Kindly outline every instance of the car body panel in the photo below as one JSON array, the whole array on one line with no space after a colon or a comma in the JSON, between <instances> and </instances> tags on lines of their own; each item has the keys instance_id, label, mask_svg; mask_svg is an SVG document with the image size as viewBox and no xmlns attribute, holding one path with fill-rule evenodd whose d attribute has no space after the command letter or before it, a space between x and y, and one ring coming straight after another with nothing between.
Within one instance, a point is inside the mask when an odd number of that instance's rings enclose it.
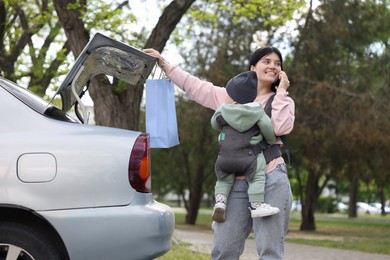
<instances>
[{"instance_id":1,"label":"car body panel","mask_svg":"<svg viewBox=\"0 0 390 260\"><path fill-rule=\"evenodd\" d=\"M3 147L12 147L12 149L2 150L0 157L8 163L0 165L0 171L2 182L8 185L0 185L0 194L13 199L18 205L31 207L37 210L45 210L63 208L95 207L113 205L126 205L130 203L135 191L130 187L127 173L130 153L136 138L140 133L126 130L106 127L85 125L54 120L44 116L18 102L6 102L5 95L1 95L0 104L0 110L10 109L19 115L15 121L13 113L2 117L3 122L9 122L1 127L0 138ZM56 177L49 182L35 182L31 183L23 181L19 178L17 173L21 158L27 154L41 154L49 153L56 159ZM41 161L43 168L46 161ZM65 191L63 186L68 187ZM91 161L95 165L90 165Z\"/></svg>"},{"instance_id":2,"label":"car body panel","mask_svg":"<svg viewBox=\"0 0 390 260\"><path fill-rule=\"evenodd\" d=\"M135 199L131 205L122 207L107 207L91 209L81 209L38 212L52 223L58 230L64 239L64 243L70 250L69 254L72 256L71 260L93 259L100 260L113 259L117 260L138 259L143 259L147 260L154 259L162 254L161 249L167 251L171 248L172 244L171 238L173 234L174 218L173 212L171 208L163 204L154 201L151 194L136 193ZM108 244L112 245L108 251Z\"/></svg>"}]
</instances>

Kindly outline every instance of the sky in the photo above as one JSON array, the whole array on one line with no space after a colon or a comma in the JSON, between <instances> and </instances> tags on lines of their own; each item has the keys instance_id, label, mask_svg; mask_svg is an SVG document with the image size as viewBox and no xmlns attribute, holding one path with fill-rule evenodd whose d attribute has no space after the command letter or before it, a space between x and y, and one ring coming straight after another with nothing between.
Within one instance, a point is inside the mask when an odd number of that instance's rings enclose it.
<instances>
[{"instance_id":1,"label":"sky","mask_svg":"<svg viewBox=\"0 0 390 260\"><path fill-rule=\"evenodd\" d=\"M130 0L129 3L130 8L134 11L134 13L137 17L139 24L146 27L150 31L152 31L158 21L159 17L160 17L162 12L161 8L165 5L170 4L171 0L168 1L164 0ZM177 50L175 46L169 44L169 41L164 50L162 54L163 54L164 58L172 64L176 65L180 64L183 60ZM138 15L140 14L148 14L146 15Z\"/></svg>"}]
</instances>

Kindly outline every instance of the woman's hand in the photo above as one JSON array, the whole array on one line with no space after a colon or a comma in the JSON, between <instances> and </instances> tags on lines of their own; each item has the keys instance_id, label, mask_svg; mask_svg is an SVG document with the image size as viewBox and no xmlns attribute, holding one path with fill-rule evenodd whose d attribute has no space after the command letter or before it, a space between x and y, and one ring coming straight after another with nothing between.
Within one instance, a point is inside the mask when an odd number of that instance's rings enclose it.
<instances>
[{"instance_id":1,"label":"woman's hand","mask_svg":"<svg viewBox=\"0 0 390 260\"><path fill-rule=\"evenodd\" d=\"M167 62L165 60L158 51L152 48L148 48L150 49L143 49L144 52L154 57L158 58L158 64L160 68L163 68L164 66Z\"/></svg>"},{"instance_id":2,"label":"woman's hand","mask_svg":"<svg viewBox=\"0 0 390 260\"><path fill-rule=\"evenodd\" d=\"M280 82L278 88L282 88L286 90L289 88L290 84L287 74L283 71L282 70L279 74L279 78Z\"/></svg>"}]
</instances>

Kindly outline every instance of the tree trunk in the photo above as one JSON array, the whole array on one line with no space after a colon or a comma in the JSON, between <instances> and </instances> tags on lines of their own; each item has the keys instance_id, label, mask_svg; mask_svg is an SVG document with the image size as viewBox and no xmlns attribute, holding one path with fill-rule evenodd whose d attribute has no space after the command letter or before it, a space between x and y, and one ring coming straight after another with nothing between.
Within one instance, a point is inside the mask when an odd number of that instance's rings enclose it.
<instances>
[{"instance_id":1,"label":"tree trunk","mask_svg":"<svg viewBox=\"0 0 390 260\"><path fill-rule=\"evenodd\" d=\"M73 4L76 2L73 0L53 0L55 8L59 18L65 31L66 36L69 42L70 49L76 58L79 55L89 40L89 32L85 29L84 23L81 19L81 15L79 11L81 9L68 9L68 4ZM84 2L82 7L82 9L86 9L85 8L86 3Z\"/></svg>"},{"instance_id":2,"label":"tree trunk","mask_svg":"<svg viewBox=\"0 0 390 260\"><path fill-rule=\"evenodd\" d=\"M202 184L199 177L199 173L198 173L194 181L193 186L190 192L189 197L189 204L188 211L186 217L185 223L188 224L195 225L202 197L203 194L202 189ZM203 173L200 174L201 175L203 176Z\"/></svg>"},{"instance_id":3,"label":"tree trunk","mask_svg":"<svg viewBox=\"0 0 390 260\"><path fill-rule=\"evenodd\" d=\"M350 182L349 191L349 205L348 214L349 218L356 218L357 216L357 205L356 207L358 191L359 187L358 182L359 182L358 178L352 178Z\"/></svg>"},{"instance_id":4,"label":"tree trunk","mask_svg":"<svg viewBox=\"0 0 390 260\"><path fill-rule=\"evenodd\" d=\"M201 163L199 163L196 171L196 175L194 176L192 185L190 189L189 200L189 205L188 212L186 216L186 224L192 224L192 225L196 224L196 221L203 195L203 184L205 173L206 170L207 172L207 167Z\"/></svg>"},{"instance_id":5,"label":"tree trunk","mask_svg":"<svg viewBox=\"0 0 390 260\"><path fill-rule=\"evenodd\" d=\"M319 174L312 170L309 173L306 187L305 198L304 203L302 203L302 222L300 228L301 231L305 230L306 231L315 231L316 229L314 213L315 211L318 198L319 194L318 193L319 189L318 185L319 179Z\"/></svg>"},{"instance_id":6,"label":"tree trunk","mask_svg":"<svg viewBox=\"0 0 390 260\"><path fill-rule=\"evenodd\" d=\"M381 214L382 216L386 216L387 213L386 213L385 209L386 201L384 189L383 187L379 187L378 189L379 199L380 197L381 209Z\"/></svg>"},{"instance_id":7,"label":"tree trunk","mask_svg":"<svg viewBox=\"0 0 390 260\"><path fill-rule=\"evenodd\" d=\"M95 121L97 125L101 125L133 130L138 130L140 111L140 105L142 98L142 92L144 81L140 84L136 85L128 85L127 89L119 93L115 92L117 81L115 81L111 85L104 76L99 76L92 79L89 91L90 95L94 102Z\"/></svg>"}]
</instances>

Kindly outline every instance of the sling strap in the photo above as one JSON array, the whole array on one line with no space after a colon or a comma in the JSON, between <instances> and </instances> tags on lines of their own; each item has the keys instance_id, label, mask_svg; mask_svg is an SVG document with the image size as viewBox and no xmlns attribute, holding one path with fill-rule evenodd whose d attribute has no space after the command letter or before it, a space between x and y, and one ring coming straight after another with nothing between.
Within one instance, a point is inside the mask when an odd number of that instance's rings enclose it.
<instances>
[{"instance_id":1,"label":"sling strap","mask_svg":"<svg viewBox=\"0 0 390 260\"><path fill-rule=\"evenodd\" d=\"M254 153L258 154L262 152L265 158L267 164L274 159L278 157L282 156L282 151L281 153L280 145L276 144L274 144L270 146L267 144L265 140L264 140L254 147ZM266 104L264 108L265 113L271 118L272 110L272 103L274 99L276 93L274 93L269 99ZM288 161L289 165L291 164L290 155L288 145L287 137L288 136L284 135L280 137L284 146L284 151L286 154Z\"/></svg>"}]
</instances>

